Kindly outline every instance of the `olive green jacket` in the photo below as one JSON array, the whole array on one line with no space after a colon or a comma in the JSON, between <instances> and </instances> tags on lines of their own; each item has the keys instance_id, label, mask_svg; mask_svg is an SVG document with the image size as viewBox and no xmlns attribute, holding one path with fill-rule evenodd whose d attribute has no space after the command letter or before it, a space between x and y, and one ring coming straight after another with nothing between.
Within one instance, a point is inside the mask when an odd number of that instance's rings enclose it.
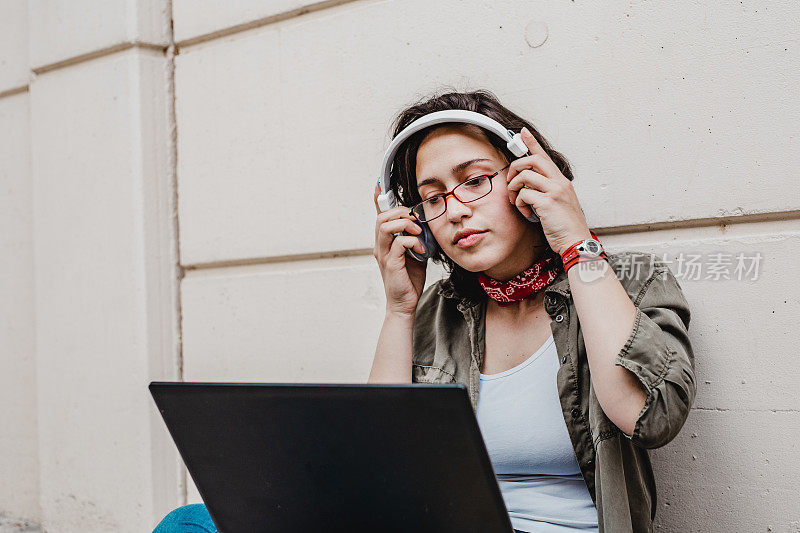
<instances>
[{"instance_id":1,"label":"olive green jacket","mask_svg":"<svg viewBox=\"0 0 800 533\"><path fill-rule=\"evenodd\" d=\"M695 397L696 387L693 352L687 332L690 310L681 288L668 266L650 254L639 252L608 253L609 262L637 309L631 334L614 361L634 373L649 393L631 436L626 435L605 416L592 387L584 340L566 274L562 272L545 290L544 306L551 318L550 324L560 362L557 384L562 410L579 467L597 509L599 532L652 532L656 508L656 486L647 449L665 445L677 435L684 423ZM476 303L458 294L449 280L440 280L423 291L417 307L413 333L413 381L429 383L463 383L468 391L474 410L477 406L480 370L484 357L486 298Z\"/></svg>"}]
</instances>

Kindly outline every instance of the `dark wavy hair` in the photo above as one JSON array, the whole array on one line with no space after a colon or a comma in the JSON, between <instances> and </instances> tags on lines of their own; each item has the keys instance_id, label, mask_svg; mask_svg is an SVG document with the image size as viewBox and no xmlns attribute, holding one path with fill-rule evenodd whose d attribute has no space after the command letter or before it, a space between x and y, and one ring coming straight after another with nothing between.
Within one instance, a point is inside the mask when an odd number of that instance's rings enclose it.
<instances>
[{"instance_id":1,"label":"dark wavy hair","mask_svg":"<svg viewBox=\"0 0 800 533\"><path fill-rule=\"evenodd\" d=\"M401 111L393 121L391 127L392 140L405 128L414 121L432 112L455 109L474 111L485 115L497 121L505 127L517 132L526 126L568 180L574 179L573 173L566 158L552 147L533 125L501 104L496 96L488 90L477 90L469 92L457 92L449 88L450 92L429 96L422 99ZM450 123L431 126L415 133L402 144L395 157L390 177L390 187L403 205L412 206L422 200L417 188L416 169L417 152L424 138L433 130L444 125L461 128L467 131L482 130L491 144L510 162L517 158L508 149L505 142L495 134L477 126L461 123ZM450 258L440 249L430 258L437 264L443 265L449 276L448 283L455 293L472 301L478 301L485 296L477 280L477 273L473 273L461 267ZM548 246L545 255L552 255L559 270L563 268L560 256Z\"/></svg>"}]
</instances>

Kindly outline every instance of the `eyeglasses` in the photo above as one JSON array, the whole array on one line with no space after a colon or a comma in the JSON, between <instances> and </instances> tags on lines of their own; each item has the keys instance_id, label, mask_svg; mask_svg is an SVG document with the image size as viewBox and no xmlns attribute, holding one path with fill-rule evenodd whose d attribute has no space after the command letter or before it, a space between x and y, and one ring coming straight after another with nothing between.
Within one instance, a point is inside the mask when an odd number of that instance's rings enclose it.
<instances>
[{"instance_id":1,"label":"eyeglasses","mask_svg":"<svg viewBox=\"0 0 800 533\"><path fill-rule=\"evenodd\" d=\"M448 192L435 195L415 205L411 209L411 213L421 222L428 222L443 215L446 211L447 201L448 196L452 195L459 201L463 203L468 203L479 199L489 194L492 189L492 179L510 166L510 164L490 175L483 175L471 178L458 185Z\"/></svg>"}]
</instances>

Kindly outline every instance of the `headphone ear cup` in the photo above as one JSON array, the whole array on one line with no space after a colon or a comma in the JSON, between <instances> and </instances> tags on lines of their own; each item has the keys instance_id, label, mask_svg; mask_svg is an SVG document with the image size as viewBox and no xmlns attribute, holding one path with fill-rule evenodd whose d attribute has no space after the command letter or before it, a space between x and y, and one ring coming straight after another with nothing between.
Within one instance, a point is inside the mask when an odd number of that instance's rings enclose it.
<instances>
[{"instance_id":1,"label":"headphone ear cup","mask_svg":"<svg viewBox=\"0 0 800 533\"><path fill-rule=\"evenodd\" d=\"M407 249L408 254L419 261L425 261L434 255L438 249L438 245L427 223L419 223L419 224L423 232L416 236L420 241L425 251L421 254L411 249Z\"/></svg>"},{"instance_id":2,"label":"headphone ear cup","mask_svg":"<svg viewBox=\"0 0 800 533\"><path fill-rule=\"evenodd\" d=\"M422 223L423 231L420 235L420 237L426 239L423 243L426 249L427 257L431 257L439 250L439 246L430 229L428 224Z\"/></svg>"}]
</instances>

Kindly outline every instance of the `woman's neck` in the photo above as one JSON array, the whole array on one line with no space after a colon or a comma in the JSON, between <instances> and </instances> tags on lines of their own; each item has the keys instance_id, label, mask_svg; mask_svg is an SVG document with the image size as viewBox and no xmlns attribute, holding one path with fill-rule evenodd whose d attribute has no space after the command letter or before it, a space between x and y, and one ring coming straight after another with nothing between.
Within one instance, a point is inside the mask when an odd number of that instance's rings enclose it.
<instances>
[{"instance_id":1,"label":"woman's neck","mask_svg":"<svg viewBox=\"0 0 800 533\"><path fill-rule=\"evenodd\" d=\"M507 261L483 272L487 276L501 282L506 282L529 268L536 262L544 258L548 251L549 247L543 232L540 227L529 225L520 242L518 249L513 252Z\"/></svg>"},{"instance_id":2,"label":"woman's neck","mask_svg":"<svg viewBox=\"0 0 800 533\"><path fill-rule=\"evenodd\" d=\"M483 274L498 281L505 283L531 267L535 263L542 260L551 250L541 227L530 225L525 233L524 239L521 239L522 246L502 265L498 265L494 268L486 270ZM519 320L526 320L531 317L546 313L544 309L544 290L542 289L534 297L512 302L500 307L497 301L488 297L487 313L493 316L512 323Z\"/></svg>"},{"instance_id":3,"label":"woman's neck","mask_svg":"<svg viewBox=\"0 0 800 533\"><path fill-rule=\"evenodd\" d=\"M522 320L527 320L530 316L545 313L543 304L544 296L544 291L542 290L533 298L526 299L510 303L504 307L499 306L497 302L491 298L487 298L487 306L486 310L487 314L512 323Z\"/></svg>"}]
</instances>

